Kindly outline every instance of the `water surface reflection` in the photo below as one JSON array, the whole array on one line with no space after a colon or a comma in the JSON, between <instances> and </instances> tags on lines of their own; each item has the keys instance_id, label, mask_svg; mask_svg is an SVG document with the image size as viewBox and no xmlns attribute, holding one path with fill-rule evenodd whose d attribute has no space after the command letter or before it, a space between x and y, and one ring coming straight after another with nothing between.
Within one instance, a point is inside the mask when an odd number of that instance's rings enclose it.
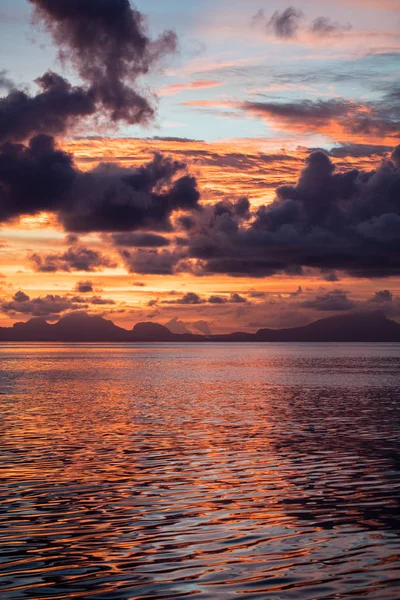
<instances>
[{"instance_id":1,"label":"water surface reflection","mask_svg":"<svg viewBox=\"0 0 400 600\"><path fill-rule=\"evenodd\" d=\"M59 345L1 345L0 502L0 596L7 599L86 598L94 600L156 598L292 598L308 600L341 598L396 599L399 579L400 395L400 347L395 345L339 345L253 344L109 346Z\"/></svg>"}]
</instances>

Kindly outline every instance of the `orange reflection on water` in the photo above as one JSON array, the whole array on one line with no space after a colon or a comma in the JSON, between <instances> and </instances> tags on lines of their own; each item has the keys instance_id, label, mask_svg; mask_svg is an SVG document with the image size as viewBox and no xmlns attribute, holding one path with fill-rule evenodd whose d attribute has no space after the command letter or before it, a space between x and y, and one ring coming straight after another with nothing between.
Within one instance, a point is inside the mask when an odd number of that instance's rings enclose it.
<instances>
[{"instance_id":1,"label":"orange reflection on water","mask_svg":"<svg viewBox=\"0 0 400 600\"><path fill-rule=\"evenodd\" d=\"M393 416L399 413L399 391L396 380L400 358L398 347L278 345L159 345L140 346L40 345L1 347L2 375L0 457L4 468L0 485L2 562L0 588L5 597L102 598L233 597L238 593L263 598L272 593L314 599L338 596L349 590L364 597L391 597L399 560L398 515L395 487L399 482L399 470L393 454L398 433Z\"/></svg>"}]
</instances>

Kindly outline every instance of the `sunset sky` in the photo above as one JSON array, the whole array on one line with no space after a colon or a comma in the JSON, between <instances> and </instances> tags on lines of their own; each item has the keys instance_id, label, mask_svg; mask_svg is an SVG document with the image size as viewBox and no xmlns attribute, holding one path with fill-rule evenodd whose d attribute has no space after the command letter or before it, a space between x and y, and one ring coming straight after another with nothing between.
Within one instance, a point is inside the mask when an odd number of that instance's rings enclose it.
<instances>
[{"instance_id":1,"label":"sunset sky","mask_svg":"<svg viewBox=\"0 0 400 600\"><path fill-rule=\"evenodd\" d=\"M380 309L400 323L400 83L400 0L339 0L332 2L304 0L292 6L266 0L141 1L115 0L97 4L92 2L37 0L2 0L0 12L0 327L38 316L52 322L74 310L101 315L126 328L148 319L167 325L174 332L214 333L296 325L347 311Z\"/></svg>"}]
</instances>

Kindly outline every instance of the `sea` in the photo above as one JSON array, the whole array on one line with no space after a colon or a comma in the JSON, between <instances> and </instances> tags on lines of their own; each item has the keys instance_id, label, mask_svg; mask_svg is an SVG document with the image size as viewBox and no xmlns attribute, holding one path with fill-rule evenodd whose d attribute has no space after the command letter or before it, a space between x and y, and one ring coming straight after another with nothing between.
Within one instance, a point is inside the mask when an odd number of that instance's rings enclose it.
<instances>
[{"instance_id":1,"label":"sea","mask_svg":"<svg viewBox=\"0 0 400 600\"><path fill-rule=\"evenodd\" d=\"M215 343L189 344L5 344L0 345L0 599L138 600L143 599L210 599L335 600L339 599L394 600L400 598L400 344Z\"/></svg>"}]
</instances>

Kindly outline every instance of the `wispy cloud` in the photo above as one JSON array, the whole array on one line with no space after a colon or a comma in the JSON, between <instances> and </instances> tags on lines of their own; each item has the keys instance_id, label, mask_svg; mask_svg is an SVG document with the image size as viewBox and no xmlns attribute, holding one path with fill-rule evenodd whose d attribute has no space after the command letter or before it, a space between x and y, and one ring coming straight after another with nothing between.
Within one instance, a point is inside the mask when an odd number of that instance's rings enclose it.
<instances>
[{"instance_id":1,"label":"wispy cloud","mask_svg":"<svg viewBox=\"0 0 400 600\"><path fill-rule=\"evenodd\" d=\"M158 92L161 96L175 95L185 91L213 88L223 85L223 82L219 81L211 80L198 79L190 82L173 84L164 87L159 89Z\"/></svg>"}]
</instances>

